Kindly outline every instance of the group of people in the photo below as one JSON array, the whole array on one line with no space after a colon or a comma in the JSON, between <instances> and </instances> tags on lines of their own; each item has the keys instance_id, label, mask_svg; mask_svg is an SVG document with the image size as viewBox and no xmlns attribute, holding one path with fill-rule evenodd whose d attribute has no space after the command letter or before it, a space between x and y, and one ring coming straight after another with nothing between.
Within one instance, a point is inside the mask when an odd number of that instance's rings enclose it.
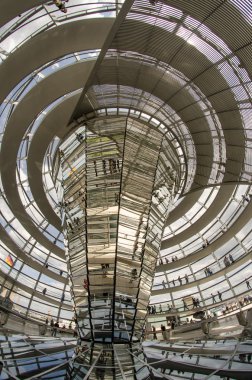
<instances>
[{"instance_id":1,"label":"group of people","mask_svg":"<svg viewBox=\"0 0 252 380\"><path fill-rule=\"evenodd\" d=\"M232 255L230 253L229 256L225 256L223 261L224 261L225 268L226 267L230 265L235 262L235 261ZM205 276L207 277L212 275L213 273L212 269L211 269L208 267L207 266L204 270ZM181 277L179 276L177 280L181 286L182 284L183 286L183 277ZM185 283L185 284L189 283L189 278L187 274L184 275ZM166 284L164 280L163 279L162 284L164 289L166 288ZM170 282L174 285L172 286L176 286L175 280L174 279ZM160 264L162 260L162 264L164 260L160 259ZM246 285L248 286L248 290L250 287L250 285ZM167 258L164 259L168 260ZM249 282L247 283L249 284Z\"/></svg>"},{"instance_id":2,"label":"group of people","mask_svg":"<svg viewBox=\"0 0 252 380\"><path fill-rule=\"evenodd\" d=\"M251 302L252 298L251 296L246 296L245 295L244 300L242 303L244 303ZM246 277L245 282L247 286L247 289L251 289L251 286L249 281ZM219 301L222 301L222 293L219 291L217 291L217 295L219 299ZM217 302L215 298L217 296L212 294L214 293L211 293L213 303ZM241 303L239 300L240 304L241 304Z\"/></svg>"},{"instance_id":3,"label":"group of people","mask_svg":"<svg viewBox=\"0 0 252 380\"><path fill-rule=\"evenodd\" d=\"M225 305L223 309L222 310L223 315L225 315L225 314L244 306L252 302L252 296L248 295L245 296L240 298L239 297L238 304L235 300L235 302L231 302Z\"/></svg>"},{"instance_id":4,"label":"group of people","mask_svg":"<svg viewBox=\"0 0 252 380\"><path fill-rule=\"evenodd\" d=\"M176 308L172 308L167 302L167 306L166 310L163 310L164 304L163 307L161 303L159 306L157 311L157 309L156 305L148 305L147 309L149 314L155 314L165 312L176 312L177 310Z\"/></svg>"},{"instance_id":5,"label":"group of people","mask_svg":"<svg viewBox=\"0 0 252 380\"><path fill-rule=\"evenodd\" d=\"M155 314L164 312L175 312L178 310L175 308L171 308L169 304L167 304L167 309L165 310L163 310L162 304L160 304L158 310L158 312L155 305L149 305L148 308L148 313L151 314ZM201 302L198 298L194 297L191 297L192 303L192 309L201 307L200 306L200 302ZM189 310L190 310L189 307L191 304L188 307L188 305L185 299L182 299L184 310L184 311ZM220 301L222 301L222 295L218 290L217 295L218 296ZM211 293L213 303L217 302L215 298L216 296Z\"/></svg>"},{"instance_id":6,"label":"group of people","mask_svg":"<svg viewBox=\"0 0 252 380\"><path fill-rule=\"evenodd\" d=\"M244 298L239 299L239 302L240 306L244 306L245 305L252 302L252 296L248 295L246 296L242 297Z\"/></svg>"},{"instance_id":7,"label":"group of people","mask_svg":"<svg viewBox=\"0 0 252 380\"><path fill-rule=\"evenodd\" d=\"M228 258L226 255L223 260L225 267L227 267L231 265L233 262L234 264L234 260L232 255L230 253Z\"/></svg>"},{"instance_id":8,"label":"group of people","mask_svg":"<svg viewBox=\"0 0 252 380\"><path fill-rule=\"evenodd\" d=\"M204 270L205 276L207 277L212 275L213 273L213 271L208 267L207 266Z\"/></svg>"},{"instance_id":9,"label":"group of people","mask_svg":"<svg viewBox=\"0 0 252 380\"><path fill-rule=\"evenodd\" d=\"M172 256L172 262L174 262L178 260L178 258L175 254L175 256Z\"/></svg>"},{"instance_id":10,"label":"group of people","mask_svg":"<svg viewBox=\"0 0 252 380\"><path fill-rule=\"evenodd\" d=\"M185 279L185 284L188 284L189 282L189 277L186 273L184 276L185 277L180 277L180 275L177 280L181 286L182 284L183 286L183 278ZM166 287L166 283L163 279L162 283L164 290ZM172 281L171 279L171 283L174 285L172 286L176 286L176 285L175 281L177 281L173 279Z\"/></svg>"},{"instance_id":11,"label":"group of people","mask_svg":"<svg viewBox=\"0 0 252 380\"><path fill-rule=\"evenodd\" d=\"M67 9L65 3L66 3L70 0L63 0L65 1L59 0L53 0L54 3L58 8L61 12L66 13L67 13Z\"/></svg>"},{"instance_id":12,"label":"group of people","mask_svg":"<svg viewBox=\"0 0 252 380\"><path fill-rule=\"evenodd\" d=\"M103 173L104 175L111 174L119 173L120 171L120 162L118 159L110 158L108 159L103 159L102 161L102 165ZM94 161L96 177L98 174L96 161Z\"/></svg>"},{"instance_id":13,"label":"group of people","mask_svg":"<svg viewBox=\"0 0 252 380\"><path fill-rule=\"evenodd\" d=\"M69 222L67 218L66 217L67 225L69 232L70 232L74 233L76 228L79 230L80 230L80 227L78 227L80 224L80 218L78 217L74 217L72 221L74 223L72 224L70 220Z\"/></svg>"},{"instance_id":14,"label":"group of people","mask_svg":"<svg viewBox=\"0 0 252 380\"><path fill-rule=\"evenodd\" d=\"M161 313L163 312L162 305L161 303L159 306L159 310L158 312L155 305L151 306L150 304L148 307L148 313L151 314L156 314L157 312ZM214 303L218 302L222 302L222 293L218 290L216 294L211 293L212 301ZM200 301L198 298L192 297L192 308L196 308L200 307ZM248 303L252 301L252 297L250 296L245 296L243 301L239 301L241 306ZM189 310L189 308L187 302L183 299L182 299L184 310ZM245 279L245 284L246 282L247 289L251 289L251 285L250 284L249 279ZM166 312L168 312L172 311L170 306L168 303ZM163 280L163 285L165 289L165 284ZM219 300L216 300L216 296L217 296Z\"/></svg>"},{"instance_id":15,"label":"group of people","mask_svg":"<svg viewBox=\"0 0 252 380\"><path fill-rule=\"evenodd\" d=\"M172 319L172 320L168 322L168 328L165 327L165 325L161 324L160 328L162 335L162 336L164 340L168 340L170 337L172 329L173 330L174 330L176 323L175 319ZM157 331L155 326L153 324L152 328L153 340L157 340Z\"/></svg>"},{"instance_id":16,"label":"group of people","mask_svg":"<svg viewBox=\"0 0 252 380\"><path fill-rule=\"evenodd\" d=\"M60 326L59 327L59 323L57 320L54 324L54 320L52 318L50 322L51 331L51 335L54 337L56 337L56 334ZM47 317L45 322L46 324L47 326L49 322L49 321ZM64 329L66 328L65 325L61 328Z\"/></svg>"},{"instance_id":17,"label":"group of people","mask_svg":"<svg viewBox=\"0 0 252 380\"><path fill-rule=\"evenodd\" d=\"M202 244L202 248L205 248L210 244L208 240L204 240L206 241Z\"/></svg>"},{"instance_id":18,"label":"group of people","mask_svg":"<svg viewBox=\"0 0 252 380\"><path fill-rule=\"evenodd\" d=\"M192 297L192 302L193 308L201 307L200 306L200 300L198 298ZM182 300L184 308L184 312L186 310L189 310L189 308L185 300L183 298Z\"/></svg>"},{"instance_id":19,"label":"group of people","mask_svg":"<svg viewBox=\"0 0 252 380\"><path fill-rule=\"evenodd\" d=\"M59 321L54 322L53 317L50 322L51 334L55 338L58 331L60 333L64 331L61 330L65 330L67 328L65 324L62 326L59 325ZM46 327L49 323L49 319L47 318L46 318L45 323ZM70 322L68 328L70 330L72 330L72 322ZM76 336L76 328L74 331L74 336Z\"/></svg>"},{"instance_id":20,"label":"group of people","mask_svg":"<svg viewBox=\"0 0 252 380\"><path fill-rule=\"evenodd\" d=\"M80 218L79 217L75 217L74 219L73 217L73 222L78 226L80 222Z\"/></svg>"},{"instance_id":21,"label":"group of people","mask_svg":"<svg viewBox=\"0 0 252 380\"><path fill-rule=\"evenodd\" d=\"M186 273L184 277L185 279L185 283L188 283L189 281L188 275ZM179 275L178 280L181 286L183 284L183 280Z\"/></svg>"},{"instance_id":22,"label":"group of people","mask_svg":"<svg viewBox=\"0 0 252 380\"><path fill-rule=\"evenodd\" d=\"M243 354L239 354L239 360L244 363L244 362L248 361L246 362L251 362L252 355L251 353L247 354L248 355L241 353Z\"/></svg>"},{"instance_id":23,"label":"group of people","mask_svg":"<svg viewBox=\"0 0 252 380\"><path fill-rule=\"evenodd\" d=\"M218 292L217 290L217 295L219 299L219 301L222 301L222 295L219 290ZM214 303L217 302L215 298L217 296L212 293L211 294L212 298L212 302Z\"/></svg>"},{"instance_id":24,"label":"group of people","mask_svg":"<svg viewBox=\"0 0 252 380\"><path fill-rule=\"evenodd\" d=\"M192 297L193 308L201 307L200 306L200 300L198 298Z\"/></svg>"},{"instance_id":25,"label":"group of people","mask_svg":"<svg viewBox=\"0 0 252 380\"><path fill-rule=\"evenodd\" d=\"M154 305L150 306L152 305L148 305L147 309L149 314L156 314L156 306Z\"/></svg>"},{"instance_id":26,"label":"group of people","mask_svg":"<svg viewBox=\"0 0 252 380\"><path fill-rule=\"evenodd\" d=\"M159 265L163 265L164 263L168 264L169 262L169 258L167 257L163 257L165 258L160 258L159 261ZM173 255L171 261L174 262L178 260L178 257L175 255L174 257Z\"/></svg>"}]
</instances>

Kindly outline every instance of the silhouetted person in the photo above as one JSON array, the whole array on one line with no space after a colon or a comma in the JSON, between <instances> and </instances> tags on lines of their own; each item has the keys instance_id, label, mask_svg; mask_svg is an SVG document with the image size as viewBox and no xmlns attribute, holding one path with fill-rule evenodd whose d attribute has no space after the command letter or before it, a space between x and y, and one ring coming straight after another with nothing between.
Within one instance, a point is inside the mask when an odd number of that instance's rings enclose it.
<instances>
[{"instance_id":1,"label":"silhouetted person","mask_svg":"<svg viewBox=\"0 0 252 380\"><path fill-rule=\"evenodd\" d=\"M229 255L229 259L231 263L234 263L234 260L232 255L230 253Z\"/></svg>"},{"instance_id":2,"label":"silhouetted person","mask_svg":"<svg viewBox=\"0 0 252 380\"><path fill-rule=\"evenodd\" d=\"M248 289L251 289L251 287L250 283L248 279L246 279L246 284Z\"/></svg>"},{"instance_id":3,"label":"silhouetted person","mask_svg":"<svg viewBox=\"0 0 252 380\"><path fill-rule=\"evenodd\" d=\"M187 310L189 310L188 306L184 299L181 301L183 301L184 311Z\"/></svg>"},{"instance_id":4,"label":"silhouetted person","mask_svg":"<svg viewBox=\"0 0 252 380\"><path fill-rule=\"evenodd\" d=\"M161 323L161 328L162 334L164 341L166 338L166 330L164 325L162 324Z\"/></svg>"},{"instance_id":5,"label":"silhouetted person","mask_svg":"<svg viewBox=\"0 0 252 380\"><path fill-rule=\"evenodd\" d=\"M155 326L152 326L153 335L153 339L157 339L156 330Z\"/></svg>"}]
</instances>

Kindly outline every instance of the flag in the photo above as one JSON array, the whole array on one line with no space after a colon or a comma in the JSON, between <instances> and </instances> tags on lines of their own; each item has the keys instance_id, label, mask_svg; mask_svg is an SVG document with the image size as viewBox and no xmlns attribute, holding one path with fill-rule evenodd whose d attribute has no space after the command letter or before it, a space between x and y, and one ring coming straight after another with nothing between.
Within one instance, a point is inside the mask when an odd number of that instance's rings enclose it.
<instances>
[{"instance_id":1,"label":"flag","mask_svg":"<svg viewBox=\"0 0 252 380\"><path fill-rule=\"evenodd\" d=\"M8 265L12 267L14 264L14 263L12 258L9 254L6 259L5 260L5 261Z\"/></svg>"}]
</instances>

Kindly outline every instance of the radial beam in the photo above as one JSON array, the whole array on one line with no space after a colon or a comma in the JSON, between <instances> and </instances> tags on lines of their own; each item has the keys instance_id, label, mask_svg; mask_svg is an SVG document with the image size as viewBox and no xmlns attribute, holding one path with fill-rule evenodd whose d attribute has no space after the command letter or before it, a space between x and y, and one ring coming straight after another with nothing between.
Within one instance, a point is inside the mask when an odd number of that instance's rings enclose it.
<instances>
[{"instance_id":1,"label":"radial beam","mask_svg":"<svg viewBox=\"0 0 252 380\"><path fill-rule=\"evenodd\" d=\"M126 0L123 5L119 13L115 19L114 23L109 31L95 64L90 74L88 79L85 83L81 94L75 109L70 119L70 123L75 119L81 116L79 113L80 108L87 91L93 83L96 74L113 40L116 34L127 15L133 4L135 0Z\"/></svg>"}]
</instances>

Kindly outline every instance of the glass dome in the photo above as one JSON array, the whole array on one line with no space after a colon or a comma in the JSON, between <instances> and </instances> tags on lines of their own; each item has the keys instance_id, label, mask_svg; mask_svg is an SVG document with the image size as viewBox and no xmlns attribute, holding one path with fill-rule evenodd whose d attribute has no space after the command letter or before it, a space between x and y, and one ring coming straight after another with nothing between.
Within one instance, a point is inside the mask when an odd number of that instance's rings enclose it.
<instances>
[{"instance_id":1,"label":"glass dome","mask_svg":"<svg viewBox=\"0 0 252 380\"><path fill-rule=\"evenodd\" d=\"M251 212L252 183L251 126L252 71L251 62L252 6L251 1L229 0L179 0L99 1L71 0L64 2L67 12L61 11L60 2L35 1L21 2L2 0L0 7L0 161L1 216L0 237L0 270L2 319L8 310L9 319L2 324L13 331L20 334L20 339L13 339L11 347L26 345L35 347L37 343L25 341L25 334L40 335L37 329L51 320L58 321L61 329L65 325L59 348L59 358L51 358L45 366L35 359L36 375L51 366L51 360L62 364L71 361L75 341L71 338L77 322L69 278L70 273L65 254L64 212L60 204L63 189L59 151L69 139L73 138L88 124L92 132L92 121L130 120L163 134L172 148L179 174L179 185L169 207L156 260L155 274L151 278L150 296L144 330L145 349L134 352L133 367L144 361L143 369L133 375L138 379L154 377L202 379L203 367L210 369L204 373L213 379L222 377L241 378L251 371L249 357L243 362L238 355L249 354L236 340L244 336L244 323L249 336L252 277L251 257L252 235ZM204 346L195 346L197 328L203 330L201 318L210 318L219 333ZM163 350L150 346L149 340L154 338L153 326L159 341L163 339L161 324L168 330L175 323L174 338ZM16 368L13 362L3 361L3 377L29 378ZM215 340L220 353L216 363L212 352L206 358L202 349L212 348ZM117 378L130 378L120 366L121 352L118 348ZM3 331L3 345L12 339L12 332ZM68 375L66 369L61 373L55 372L52 378L61 379ZM191 354L187 354L186 336L189 332ZM224 361L231 372L220 372ZM92 377L101 379L103 375L94 371ZM242 364L246 363L245 373L239 374ZM226 322L228 333L223 336ZM192 372L192 364L199 369ZM225 339L221 347L220 338Z\"/></svg>"}]
</instances>

